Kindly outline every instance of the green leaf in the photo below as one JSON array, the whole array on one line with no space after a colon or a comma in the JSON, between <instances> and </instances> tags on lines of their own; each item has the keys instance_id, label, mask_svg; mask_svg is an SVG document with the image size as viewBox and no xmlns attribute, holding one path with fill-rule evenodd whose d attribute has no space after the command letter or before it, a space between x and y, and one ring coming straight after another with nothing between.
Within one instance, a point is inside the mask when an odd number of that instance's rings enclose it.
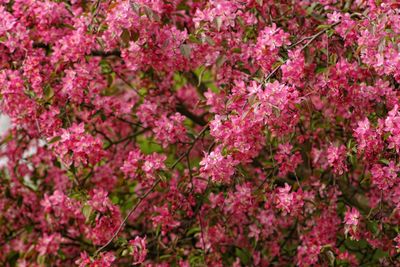
<instances>
[{"instance_id":1,"label":"green leaf","mask_svg":"<svg viewBox=\"0 0 400 267\"><path fill-rule=\"evenodd\" d=\"M241 49L238 47L234 48L232 50L233 53L241 53Z\"/></svg>"},{"instance_id":2,"label":"green leaf","mask_svg":"<svg viewBox=\"0 0 400 267\"><path fill-rule=\"evenodd\" d=\"M129 44L129 42L131 38L129 30L128 30L124 28L120 36L120 37L122 41L122 43L126 48Z\"/></svg>"},{"instance_id":3,"label":"green leaf","mask_svg":"<svg viewBox=\"0 0 400 267\"><path fill-rule=\"evenodd\" d=\"M155 152L162 152L162 147L150 139L150 140L148 139L143 136L138 136L137 139L137 143L138 143L140 148L143 153L148 154Z\"/></svg>"},{"instance_id":4,"label":"green leaf","mask_svg":"<svg viewBox=\"0 0 400 267\"><path fill-rule=\"evenodd\" d=\"M312 14L315 8L318 4L318 2L314 2L311 6L309 6L306 10L308 16Z\"/></svg>"},{"instance_id":5,"label":"green leaf","mask_svg":"<svg viewBox=\"0 0 400 267\"><path fill-rule=\"evenodd\" d=\"M13 251L7 255L6 262L9 266L16 266L16 263L19 257L19 253L17 252Z\"/></svg>"},{"instance_id":6,"label":"green leaf","mask_svg":"<svg viewBox=\"0 0 400 267\"><path fill-rule=\"evenodd\" d=\"M34 99L35 97L36 99L36 93L33 91L29 90L25 90L24 93L26 95L30 98Z\"/></svg>"},{"instance_id":7,"label":"green leaf","mask_svg":"<svg viewBox=\"0 0 400 267\"><path fill-rule=\"evenodd\" d=\"M160 256L160 260L162 260L170 258L172 255L171 254L168 254Z\"/></svg>"},{"instance_id":8,"label":"green leaf","mask_svg":"<svg viewBox=\"0 0 400 267\"><path fill-rule=\"evenodd\" d=\"M329 24L322 24L318 26L317 29L317 30L321 30L330 28L332 26Z\"/></svg>"},{"instance_id":9,"label":"green leaf","mask_svg":"<svg viewBox=\"0 0 400 267\"><path fill-rule=\"evenodd\" d=\"M117 244L121 246L126 246L128 243L127 239L122 237L120 237L115 241L116 243Z\"/></svg>"},{"instance_id":10,"label":"green leaf","mask_svg":"<svg viewBox=\"0 0 400 267\"><path fill-rule=\"evenodd\" d=\"M49 144L51 144L57 142L61 140L61 136L56 136L52 138L48 143Z\"/></svg>"},{"instance_id":11,"label":"green leaf","mask_svg":"<svg viewBox=\"0 0 400 267\"><path fill-rule=\"evenodd\" d=\"M390 161L384 158L380 159L379 161L384 164L389 165L390 162L388 162Z\"/></svg>"},{"instance_id":12,"label":"green leaf","mask_svg":"<svg viewBox=\"0 0 400 267\"><path fill-rule=\"evenodd\" d=\"M329 29L325 32L327 32L328 37L330 37L334 35L335 31L333 29Z\"/></svg>"},{"instance_id":13,"label":"green leaf","mask_svg":"<svg viewBox=\"0 0 400 267\"><path fill-rule=\"evenodd\" d=\"M198 233L202 230L198 227L194 227L192 228L188 231L186 235L189 236L193 235L194 234Z\"/></svg>"},{"instance_id":14,"label":"green leaf","mask_svg":"<svg viewBox=\"0 0 400 267\"><path fill-rule=\"evenodd\" d=\"M367 226L368 230L372 232L374 235L375 237L378 233L379 235L379 230L378 223L380 222L376 221L367 221Z\"/></svg>"},{"instance_id":15,"label":"green leaf","mask_svg":"<svg viewBox=\"0 0 400 267\"><path fill-rule=\"evenodd\" d=\"M161 225L157 225L156 232L156 236L160 236L159 235L161 231Z\"/></svg>"},{"instance_id":16,"label":"green leaf","mask_svg":"<svg viewBox=\"0 0 400 267\"><path fill-rule=\"evenodd\" d=\"M316 74L325 72L327 68L326 66L317 66L315 72Z\"/></svg>"},{"instance_id":17,"label":"green leaf","mask_svg":"<svg viewBox=\"0 0 400 267\"><path fill-rule=\"evenodd\" d=\"M202 44L201 40L200 40L195 36L192 34L189 35L189 40L193 43Z\"/></svg>"},{"instance_id":18,"label":"green leaf","mask_svg":"<svg viewBox=\"0 0 400 267\"><path fill-rule=\"evenodd\" d=\"M91 206L86 204L86 205L83 206L82 211L82 212L86 219L86 224L89 221L90 217L91 214L93 210Z\"/></svg>"},{"instance_id":19,"label":"green leaf","mask_svg":"<svg viewBox=\"0 0 400 267\"><path fill-rule=\"evenodd\" d=\"M121 252L121 256L123 256L124 257L129 255L130 253L129 249L125 249Z\"/></svg>"},{"instance_id":20,"label":"green leaf","mask_svg":"<svg viewBox=\"0 0 400 267\"><path fill-rule=\"evenodd\" d=\"M37 259L38 264L41 265L45 265L46 259L46 255L39 255Z\"/></svg>"},{"instance_id":21,"label":"green leaf","mask_svg":"<svg viewBox=\"0 0 400 267\"><path fill-rule=\"evenodd\" d=\"M44 95L46 100L50 100L54 95L54 91L52 87L51 86L47 84L47 85L44 86L43 91Z\"/></svg>"},{"instance_id":22,"label":"green leaf","mask_svg":"<svg viewBox=\"0 0 400 267\"><path fill-rule=\"evenodd\" d=\"M250 262L250 256L248 252L246 250L238 248L235 248L235 253L237 257L241 260L241 262L247 266Z\"/></svg>"},{"instance_id":23,"label":"green leaf","mask_svg":"<svg viewBox=\"0 0 400 267\"><path fill-rule=\"evenodd\" d=\"M101 71L102 74L110 74L112 71L112 69L110 65L106 60L102 60L100 63Z\"/></svg>"}]
</instances>

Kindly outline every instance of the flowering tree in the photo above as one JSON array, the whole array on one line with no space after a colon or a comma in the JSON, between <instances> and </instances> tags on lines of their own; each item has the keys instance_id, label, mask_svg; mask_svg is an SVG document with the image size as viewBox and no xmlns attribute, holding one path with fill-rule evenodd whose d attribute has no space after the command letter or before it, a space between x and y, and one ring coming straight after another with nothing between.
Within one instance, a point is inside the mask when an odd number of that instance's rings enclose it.
<instances>
[{"instance_id":1,"label":"flowering tree","mask_svg":"<svg viewBox=\"0 0 400 267\"><path fill-rule=\"evenodd\" d=\"M400 5L397 0L281 0L126 0L112 1L56 0L0 0L0 110L11 118L12 126L1 138L0 201L0 266L127 266L131 265L162 266L333 266L376 265L398 266L400 259L400 158L400 86Z\"/></svg>"}]
</instances>

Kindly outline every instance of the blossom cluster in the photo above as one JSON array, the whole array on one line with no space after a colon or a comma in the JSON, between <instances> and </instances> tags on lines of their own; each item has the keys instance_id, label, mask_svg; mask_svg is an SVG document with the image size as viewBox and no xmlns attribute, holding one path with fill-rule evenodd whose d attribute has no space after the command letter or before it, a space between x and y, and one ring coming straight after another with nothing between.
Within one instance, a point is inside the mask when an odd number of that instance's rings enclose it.
<instances>
[{"instance_id":1,"label":"blossom cluster","mask_svg":"<svg viewBox=\"0 0 400 267\"><path fill-rule=\"evenodd\" d=\"M400 266L400 5L398 0L292 0L120 0L116 1L48 0L0 0L0 112L11 120L11 126L0 138L0 266L78 266L82 267L137 266Z\"/></svg>"}]
</instances>

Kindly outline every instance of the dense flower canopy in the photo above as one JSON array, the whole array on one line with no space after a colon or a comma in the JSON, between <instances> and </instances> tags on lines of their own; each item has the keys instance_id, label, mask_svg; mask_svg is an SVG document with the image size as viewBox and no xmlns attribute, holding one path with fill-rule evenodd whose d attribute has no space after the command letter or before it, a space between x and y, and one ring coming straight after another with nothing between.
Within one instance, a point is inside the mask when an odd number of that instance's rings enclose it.
<instances>
[{"instance_id":1,"label":"dense flower canopy","mask_svg":"<svg viewBox=\"0 0 400 267\"><path fill-rule=\"evenodd\" d=\"M400 262L400 94L400 3L396 0L119 0L114 1L58 0L0 0L0 111L11 119L11 127L0 139L0 266L7 266L207 266L399 266Z\"/></svg>"}]
</instances>

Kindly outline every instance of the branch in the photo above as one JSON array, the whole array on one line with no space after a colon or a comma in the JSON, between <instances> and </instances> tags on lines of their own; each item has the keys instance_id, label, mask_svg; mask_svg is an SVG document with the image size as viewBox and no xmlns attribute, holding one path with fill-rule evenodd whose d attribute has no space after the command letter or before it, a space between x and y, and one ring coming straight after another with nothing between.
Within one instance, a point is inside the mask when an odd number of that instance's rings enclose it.
<instances>
[{"instance_id":1,"label":"branch","mask_svg":"<svg viewBox=\"0 0 400 267\"><path fill-rule=\"evenodd\" d=\"M112 242L118 235L121 232L127 221L133 212L138 208L141 203L156 187L161 181L161 178L158 178L147 192L140 197L139 196L139 201L134 205L125 217L119 226L117 230L113 235L108 241L108 242L101 247L95 251L94 256L98 255L99 253L112 243ZM187 155L189 155L190 152L193 148L195 144L205 132L208 128L208 124L207 124L196 137L193 141L191 145L185 153L181 156L175 162L170 168L172 170L176 167L179 162Z\"/></svg>"},{"instance_id":2,"label":"branch","mask_svg":"<svg viewBox=\"0 0 400 267\"><path fill-rule=\"evenodd\" d=\"M110 51L107 51L109 52L98 50L92 50L90 54L92 56L96 56L107 57L112 56L121 57L121 51L117 49L114 50Z\"/></svg>"},{"instance_id":3,"label":"branch","mask_svg":"<svg viewBox=\"0 0 400 267\"><path fill-rule=\"evenodd\" d=\"M306 40L310 40L301 48L301 52L302 51L307 47L317 38L328 30L331 29L341 23L340 21L333 24L329 27L311 36L305 37L293 44L290 48L291 49L295 47L300 44ZM282 65L286 63L287 60L281 64L274 68L268 75L265 79L265 83L280 69Z\"/></svg>"},{"instance_id":4,"label":"branch","mask_svg":"<svg viewBox=\"0 0 400 267\"><path fill-rule=\"evenodd\" d=\"M204 126L208 123L202 118L204 117L198 116L196 115L191 112L182 104L178 104L176 107L177 112L193 121L195 123L201 126Z\"/></svg>"},{"instance_id":5,"label":"branch","mask_svg":"<svg viewBox=\"0 0 400 267\"><path fill-rule=\"evenodd\" d=\"M155 188L161 181L160 177L159 179L156 180L152 186L145 194L140 197L138 202L136 203L125 217L124 219L119 226L117 230L114 234L109 240L109 241L97 250L96 251L94 254L95 256L109 245L117 236L121 231L126 223L128 219L134 211L138 208L141 203Z\"/></svg>"},{"instance_id":6,"label":"branch","mask_svg":"<svg viewBox=\"0 0 400 267\"><path fill-rule=\"evenodd\" d=\"M209 127L208 123L200 132L193 141L191 145L186 152L181 155L171 166L171 170L173 170L176 166L184 157L188 156L191 151L193 148L195 144L198 140L206 131Z\"/></svg>"},{"instance_id":7,"label":"branch","mask_svg":"<svg viewBox=\"0 0 400 267\"><path fill-rule=\"evenodd\" d=\"M143 129L125 137L116 141L112 141L109 137L107 141L110 143L103 149L109 149L112 145L116 145L126 141L130 139L134 138L150 130L149 128L145 128Z\"/></svg>"},{"instance_id":8,"label":"branch","mask_svg":"<svg viewBox=\"0 0 400 267\"><path fill-rule=\"evenodd\" d=\"M107 57L112 56L121 57L121 51L118 49L114 49L116 50L108 51L96 50L92 50L90 54L88 55L94 56ZM33 48L39 48L44 49L47 51L49 51L51 49L51 45L38 42L40 43L33 43Z\"/></svg>"}]
</instances>

